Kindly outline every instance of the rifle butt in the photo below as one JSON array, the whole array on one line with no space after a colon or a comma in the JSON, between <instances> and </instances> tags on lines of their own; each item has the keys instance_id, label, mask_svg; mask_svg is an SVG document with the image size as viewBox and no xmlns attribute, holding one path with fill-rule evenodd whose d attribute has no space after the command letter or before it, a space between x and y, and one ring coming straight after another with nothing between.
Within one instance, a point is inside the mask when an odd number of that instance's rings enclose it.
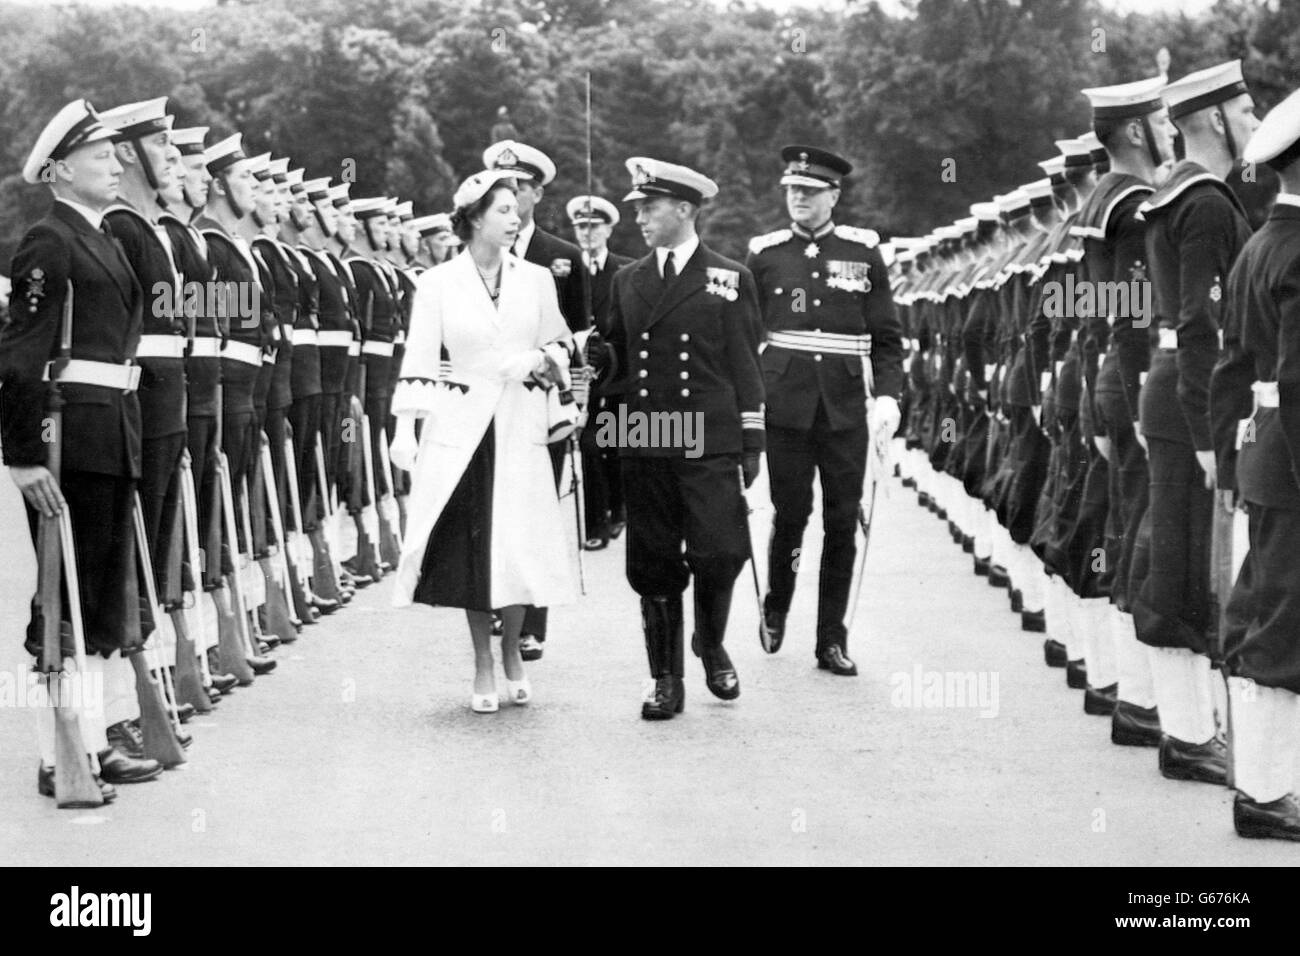
<instances>
[{"instance_id":1,"label":"rifle butt","mask_svg":"<svg viewBox=\"0 0 1300 956\"><path fill-rule=\"evenodd\" d=\"M136 679L137 696L140 708L140 724L144 740L144 753L146 757L157 761L167 769L186 762L183 749L177 740L169 718L160 683L150 671L143 652L130 655Z\"/></svg>"},{"instance_id":2,"label":"rifle butt","mask_svg":"<svg viewBox=\"0 0 1300 956\"><path fill-rule=\"evenodd\" d=\"M203 686L203 680L198 661L198 651L189 633L183 610L178 608L169 612L176 638L175 690L178 702L191 704L197 713L209 713L213 708Z\"/></svg>"},{"instance_id":3,"label":"rifle butt","mask_svg":"<svg viewBox=\"0 0 1300 956\"><path fill-rule=\"evenodd\" d=\"M60 696L55 701L55 797L58 808L77 809L98 807L104 804L103 794L91 771L89 757L85 748L78 715ZM62 679L59 675L51 675L46 679L52 684ZM56 692L50 687L51 697Z\"/></svg>"},{"instance_id":4,"label":"rifle butt","mask_svg":"<svg viewBox=\"0 0 1300 956\"><path fill-rule=\"evenodd\" d=\"M253 683L254 673L247 660L247 644L243 634L243 629L231 602L231 596L227 586L224 584L211 592L218 612L218 653L223 671L235 676L240 686L247 686Z\"/></svg>"}]
</instances>

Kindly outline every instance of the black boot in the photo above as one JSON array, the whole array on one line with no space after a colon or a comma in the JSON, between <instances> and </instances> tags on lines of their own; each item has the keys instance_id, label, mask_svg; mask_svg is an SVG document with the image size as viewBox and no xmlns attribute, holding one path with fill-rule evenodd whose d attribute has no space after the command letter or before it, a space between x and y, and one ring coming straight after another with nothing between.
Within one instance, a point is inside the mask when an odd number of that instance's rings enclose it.
<instances>
[{"instance_id":1,"label":"black boot","mask_svg":"<svg viewBox=\"0 0 1300 956\"><path fill-rule=\"evenodd\" d=\"M643 702L641 718L648 720L668 720L684 709L683 613L680 594L667 596L642 597L641 602L644 633L650 672L656 683L652 698Z\"/></svg>"},{"instance_id":2,"label":"black boot","mask_svg":"<svg viewBox=\"0 0 1300 956\"><path fill-rule=\"evenodd\" d=\"M785 632L787 611L779 611L774 608L770 592L763 600L763 621L761 626L765 634L759 636L764 649L767 653L774 654L781 648Z\"/></svg>"},{"instance_id":3,"label":"black boot","mask_svg":"<svg viewBox=\"0 0 1300 956\"><path fill-rule=\"evenodd\" d=\"M736 671L723 645L732 595L732 586L718 587L702 586L697 580L694 590L694 628L692 642L692 652L703 661L708 689L717 697L724 700L733 700L740 695L740 687Z\"/></svg>"},{"instance_id":4,"label":"black boot","mask_svg":"<svg viewBox=\"0 0 1300 956\"><path fill-rule=\"evenodd\" d=\"M852 584L852 553L849 553L849 572L828 562L824 555L820 572L817 635L815 653L819 669L828 670L839 676L857 676L856 664L847 656L847 630L844 623Z\"/></svg>"}]
</instances>

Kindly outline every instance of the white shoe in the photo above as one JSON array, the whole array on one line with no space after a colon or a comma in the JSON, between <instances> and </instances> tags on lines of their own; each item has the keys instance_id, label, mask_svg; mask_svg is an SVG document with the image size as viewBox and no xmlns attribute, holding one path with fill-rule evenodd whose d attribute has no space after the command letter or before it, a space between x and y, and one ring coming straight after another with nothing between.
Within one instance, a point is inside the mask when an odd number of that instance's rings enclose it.
<instances>
[{"instance_id":1,"label":"white shoe","mask_svg":"<svg viewBox=\"0 0 1300 956\"><path fill-rule=\"evenodd\" d=\"M510 702L517 705L524 705L530 702L532 697L530 681L526 676L518 681L507 680L507 697Z\"/></svg>"},{"instance_id":2,"label":"white shoe","mask_svg":"<svg viewBox=\"0 0 1300 956\"><path fill-rule=\"evenodd\" d=\"M499 709L499 696L494 692L487 694L482 694L472 693L471 698L471 710L476 713L496 713Z\"/></svg>"}]
</instances>

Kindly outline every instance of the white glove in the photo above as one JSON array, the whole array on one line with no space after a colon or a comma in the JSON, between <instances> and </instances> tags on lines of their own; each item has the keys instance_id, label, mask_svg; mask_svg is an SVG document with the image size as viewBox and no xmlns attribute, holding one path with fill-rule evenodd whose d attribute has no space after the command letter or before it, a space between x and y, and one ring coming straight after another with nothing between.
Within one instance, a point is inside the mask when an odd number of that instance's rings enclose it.
<instances>
[{"instance_id":1,"label":"white glove","mask_svg":"<svg viewBox=\"0 0 1300 956\"><path fill-rule=\"evenodd\" d=\"M901 413L897 400L888 396L880 396L875 399L873 412L871 417L870 428L877 441L889 441L897 430L901 420Z\"/></svg>"},{"instance_id":2,"label":"white glove","mask_svg":"<svg viewBox=\"0 0 1300 956\"><path fill-rule=\"evenodd\" d=\"M418 449L418 441L415 434L414 421L412 417L404 415L398 415L396 421L395 435L390 445L389 454L391 463L398 468L407 471L413 471Z\"/></svg>"}]
</instances>

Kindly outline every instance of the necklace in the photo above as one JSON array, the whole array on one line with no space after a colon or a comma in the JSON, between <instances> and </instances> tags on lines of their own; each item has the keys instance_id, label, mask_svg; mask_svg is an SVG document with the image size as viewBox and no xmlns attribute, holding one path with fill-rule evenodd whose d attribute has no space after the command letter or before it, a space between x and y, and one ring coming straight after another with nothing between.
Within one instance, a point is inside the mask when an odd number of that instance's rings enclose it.
<instances>
[{"instance_id":1,"label":"necklace","mask_svg":"<svg viewBox=\"0 0 1300 956\"><path fill-rule=\"evenodd\" d=\"M500 263L497 268L486 273L481 270L476 261L474 264L480 280L495 307L500 297L500 286L502 270ZM490 284L488 278L492 279Z\"/></svg>"}]
</instances>

